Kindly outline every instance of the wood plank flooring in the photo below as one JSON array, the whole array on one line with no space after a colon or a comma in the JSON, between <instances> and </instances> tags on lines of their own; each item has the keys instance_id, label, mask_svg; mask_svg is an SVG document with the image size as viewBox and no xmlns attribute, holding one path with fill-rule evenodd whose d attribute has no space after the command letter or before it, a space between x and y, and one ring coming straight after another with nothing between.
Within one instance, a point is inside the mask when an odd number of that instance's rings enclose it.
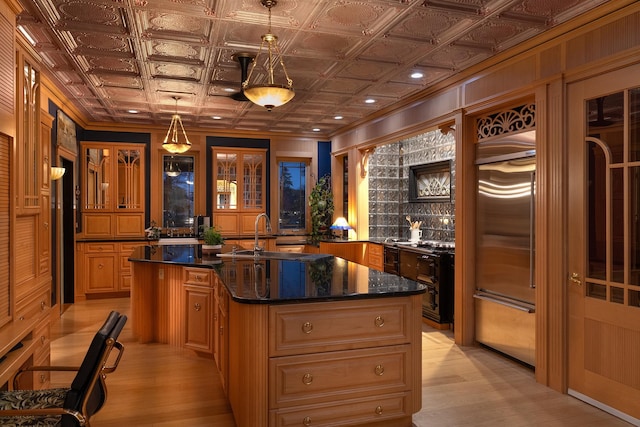
<instances>
[{"instance_id":1,"label":"wood plank flooring","mask_svg":"<svg viewBox=\"0 0 640 427\"><path fill-rule=\"evenodd\" d=\"M631 425L569 396L558 393L535 382L533 371L482 348L461 348L454 345L450 331L439 331L424 325L423 332L423 409L412 418L416 427L500 426L519 427L539 426L552 427L622 427ZM230 408L222 390L213 360L195 356L192 352L173 348L160 344L139 344L132 338L129 322L119 339L126 347L118 370L107 377L108 397L106 405L92 420L92 427L155 426L167 427L178 426L236 427ZM53 365L79 365L90 341L110 310L114 309L129 314L129 298L120 298L82 302L71 305L52 326L51 360ZM64 385L69 380L61 374L52 378L52 386Z\"/></svg>"}]
</instances>

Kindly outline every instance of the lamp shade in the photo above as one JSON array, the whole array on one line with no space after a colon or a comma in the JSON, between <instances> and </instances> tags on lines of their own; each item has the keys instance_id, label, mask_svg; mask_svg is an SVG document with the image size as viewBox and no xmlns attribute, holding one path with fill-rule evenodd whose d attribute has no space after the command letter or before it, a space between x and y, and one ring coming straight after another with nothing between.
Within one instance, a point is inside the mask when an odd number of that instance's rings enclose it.
<instances>
[{"instance_id":1,"label":"lamp shade","mask_svg":"<svg viewBox=\"0 0 640 427\"><path fill-rule=\"evenodd\" d=\"M330 227L330 229L340 230L344 231L345 230L351 230L352 228L344 217L338 217Z\"/></svg>"},{"instance_id":2,"label":"lamp shade","mask_svg":"<svg viewBox=\"0 0 640 427\"><path fill-rule=\"evenodd\" d=\"M262 85L248 86L244 88L244 94L250 101L265 108L270 111L275 107L281 106L287 103L295 96L295 92L290 88L284 85L268 84Z\"/></svg>"},{"instance_id":3,"label":"lamp shade","mask_svg":"<svg viewBox=\"0 0 640 427\"><path fill-rule=\"evenodd\" d=\"M61 178L64 174L65 172L65 168L61 167L51 167L50 170L50 180L57 180Z\"/></svg>"}]
</instances>

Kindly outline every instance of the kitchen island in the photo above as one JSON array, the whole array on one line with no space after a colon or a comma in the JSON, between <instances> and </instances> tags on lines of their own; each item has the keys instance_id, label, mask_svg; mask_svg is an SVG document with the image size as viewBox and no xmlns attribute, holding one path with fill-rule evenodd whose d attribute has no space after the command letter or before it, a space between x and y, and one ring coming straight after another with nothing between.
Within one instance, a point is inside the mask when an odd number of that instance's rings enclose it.
<instances>
[{"instance_id":1,"label":"kitchen island","mask_svg":"<svg viewBox=\"0 0 640 427\"><path fill-rule=\"evenodd\" d=\"M332 426L407 427L412 425L411 416L421 409L421 301L424 286L408 279L374 270L341 258L321 254L275 257L225 257L204 253L199 245L139 246L130 257L133 275L131 298L133 334L140 342L160 342L192 349L215 359L238 427Z\"/></svg>"}]
</instances>

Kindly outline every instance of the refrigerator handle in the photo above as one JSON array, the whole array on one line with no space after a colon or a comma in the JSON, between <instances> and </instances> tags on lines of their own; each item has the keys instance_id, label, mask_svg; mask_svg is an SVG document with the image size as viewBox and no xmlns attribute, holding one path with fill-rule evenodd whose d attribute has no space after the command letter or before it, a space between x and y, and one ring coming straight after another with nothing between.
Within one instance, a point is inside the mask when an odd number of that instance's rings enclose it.
<instances>
[{"instance_id":1,"label":"refrigerator handle","mask_svg":"<svg viewBox=\"0 0 640 427\"><path fill-rule=\"evenodd\" d=\"M534 171L531 175L531 184L530 192L531 190L530 205L530 215L529 254L530 259L529 276L529 284L530 288L535 289L536 286L535 281L535 212L535 190L536 172Z\"/></svg>"}]
</instances>

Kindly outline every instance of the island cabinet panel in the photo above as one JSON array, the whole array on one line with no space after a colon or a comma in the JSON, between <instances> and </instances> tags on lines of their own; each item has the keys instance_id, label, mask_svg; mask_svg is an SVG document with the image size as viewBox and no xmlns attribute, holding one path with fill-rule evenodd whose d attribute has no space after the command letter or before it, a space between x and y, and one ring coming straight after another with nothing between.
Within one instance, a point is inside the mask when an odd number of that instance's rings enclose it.
<instances>
[{"instance_id":1,"label":"island cabinet panel","mask_svg":"<svg viewBox=\"0 0 640 427\"><path fill-rule=\"evenodd\" d=\"M269 370L270 384L269 400L270 408L282 408L326 402L333 402L337 400L397 392L404 392L409 389L412 375L410 359L411 355L409 345L401 346L385 346L373 352L369 349L329 352L323 354L321 358L314 354L271 358Z\"/></svg>"},{"instance_id":2,"label":"island cabinet panel","mask_svg":"<svg viewBox=\"0 0 640 427\"><path fill-rule=\"evenodd\" d=\"M212 354L214 350L214 340L213 336L214 324L214 293L213 282L209 271L199 268L184 268L185 280L183 288L184 292L184 326L185 330L184 335L184 347L197 351Z\"/></svg>"},{"instance_id":3,"label":"island cabinet panel","mask_svg":"<svg viewBox=\"0 0 640 427\"><path fill-rule=\"evenodd\" d=\"M411 405L410 393L406 392L380 397L376 396L359 399L352 399L339 402L309 406L301 408L297 407L270 412L270 426L279 427L314 426L337 426L341 425L375 427L399 427L412 426L411 413L409 409ZM372 421L373 417L377 421Z\"/></svg>"},{"instance_id":4,"label":"island cabinet panel","mask_svg":"<svg viewBox=\"0 0 640 427\"><path fill-rule=\"evenodd\" d=\"M270 312L270 327L274 334L274 339L270 341L270 354L274 356L313 353L322 351L352 349L405 343L410 341L412 314L410 300L399 298L384 301L368 300L360 300L338 305L322 303L313 303L301 305L289 305L273 306Z\"/></svg>"},{"instance_id":5,"label":"island cabinet panel","mask_svg":"<svg viewBox=\"0 0 640 427\"><path fill-rule=\"evenodd\" d=\"M213 352L212 322L213 290L202 286L185 285L184 290L185 306L184 310L185 316L185 347L197 351L209 353Z\"/></svg>"},{"instance_id":6,"label":"island cabinet panel","mask_svg":"<svg viewBox=\"0 0 640 427\"><path fill-rule=\"evenodd\" d=\"M421 294L413 296L273 305L241 303L231 300L229 314L229 398L238 427L277 427L322 425L341 426L387 426L408 427L412 425L411 416L421 408L421 350L420 321Z\"/></svg>"}]
</instances>

